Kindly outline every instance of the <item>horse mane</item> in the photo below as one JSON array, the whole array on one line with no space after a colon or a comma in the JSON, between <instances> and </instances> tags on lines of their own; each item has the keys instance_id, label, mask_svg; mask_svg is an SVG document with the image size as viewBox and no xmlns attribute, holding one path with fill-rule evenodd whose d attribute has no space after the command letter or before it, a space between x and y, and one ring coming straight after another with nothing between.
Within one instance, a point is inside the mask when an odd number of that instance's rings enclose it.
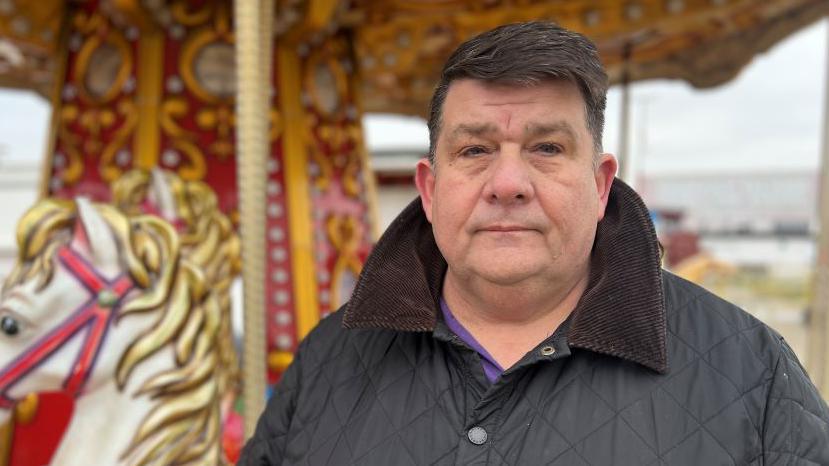
<instances>
[{"instance_id":1,"label":"horse mane","mask_svg":"<svg viewBox=\"0 0 829 466\"><path fill-rule=\"evenodd\" d=\"M158 314L157 320L129 344L121 356L114 374L118 388L123 391L136 365L171 344L176 365L143 381L134 396L149 396L154 406L142 421L121 457L131 465L201 463L218 464L221 458L219 436L220 414L217 369L220 363L219 347L216 343L221 323L221 311L214 297L208 292L201 269L180 258L180 243L176 232L169 224L154 216L127 217L111 206L95 203L95 208L109 226L119 246L121 264L135 283L136 294L128 298L119 310L116 323L134 314ZM80 220L73 202L46 199L38 203L23 216L17 228L18 262L4 284L4 289L36 278L40 288L47 286L53 276L57 249L70 242L75 224Z\"/></svg>"},{"instance_id":2,"label":"horse mane","mask_svg":"<svg viewBox=\"0 0 829 466\"><path fill-rule=\"evenodd\" d=\"M173 172L163 171L164 177L176 202L176 214L184 222L185 230L179 233L184 256L201 268L210 286L210 293L214 294L221 310L221 314L218 344L220 361L219 389L222 394L237 390L241 380L237 353L233 341L231 318L230 288L234 279L241 271L241 249L240 240L231 221L219 208L216 194L208 185L200 181L185 181ZM139 215L149 192L151 183L151 174L148 170L134 169L126 173L112 184L113 202L118 208L130 215Z\"/></svg>"}]
</instances>

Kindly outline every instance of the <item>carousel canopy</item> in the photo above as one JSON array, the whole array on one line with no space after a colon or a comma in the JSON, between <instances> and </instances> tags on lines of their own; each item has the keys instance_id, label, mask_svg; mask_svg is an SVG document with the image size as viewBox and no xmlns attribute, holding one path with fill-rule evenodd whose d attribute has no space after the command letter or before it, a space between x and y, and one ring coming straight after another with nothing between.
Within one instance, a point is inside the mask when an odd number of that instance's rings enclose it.
<instances>
[{"instance_id":1,"label":"carousel canopy","mask_svg":"<svg viewBox=\"0 0 829 466\"><path fill-rule=\"evenodd\" d=\"M733 78L756 54L764 51L793 32L829 13L828 0L469 0L352 0L277 0L273 30L279 40L296 42L298 47L316 41L327 32L341 28L353 31L354 47L361 78L363 107L368 112L424 114L440 67L449 54L463 39L503 23L540 19L551 20L590 36L598 45L613 82L657 78L682 79L699 88L716 86ZM65 0L0 0L0 86L35 90L45 96L50 92L61 39L61 26L65 18ZM192 2L166 0L100 0L101 9L115 24L131 23L139 29L167 26L187 16Z\"/></svg>"}]
</instances>

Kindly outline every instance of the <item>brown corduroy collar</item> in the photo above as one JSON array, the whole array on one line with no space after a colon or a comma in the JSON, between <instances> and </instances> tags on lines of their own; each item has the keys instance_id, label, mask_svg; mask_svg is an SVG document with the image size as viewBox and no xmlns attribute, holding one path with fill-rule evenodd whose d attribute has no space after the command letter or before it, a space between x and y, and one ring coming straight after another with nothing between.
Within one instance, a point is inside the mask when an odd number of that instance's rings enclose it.
<instances>
[{"instance_id":1,"label":"brown corduroy collar","mask_svg":"<svg viewBox=\"0 0 829 466\"><path fill-rule=\"evenodd\" d=\"M638 195L617 178L613 183L605 216L599 223L591 258L591 275L587 289L573 312L571 325L567 338L569 346L610 355L635 362L661 373L667 373L666 324L658 243L647 209ZM367 260L353 294L344 309L343 326L347 328L378 328L402 331L433 331L436 324L446 263L435 242L431 227L424 214L419 199L415 199L391 224Z\"/></svg>"}]
</instances>

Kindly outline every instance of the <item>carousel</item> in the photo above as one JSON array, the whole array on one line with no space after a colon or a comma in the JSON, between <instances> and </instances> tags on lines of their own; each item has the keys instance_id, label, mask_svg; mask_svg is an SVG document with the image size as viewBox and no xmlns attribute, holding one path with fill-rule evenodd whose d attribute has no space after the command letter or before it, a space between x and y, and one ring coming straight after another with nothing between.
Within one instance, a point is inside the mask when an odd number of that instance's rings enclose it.
<instances>
[{"instance_id":1,"label":"carousel","mask_svg":"<svg viewBox=\"0 0 829 466\"><path fill-rule=\"evenodd\" d=\"M375 182L363 140L362 115L366 112L424 115L443 61L461 41L502 23L548 19L590 36L598 45L612 81L618 84L653 78L681 79L701 88L729 82L757 54L829 13L828 0L487 0L85 0L0 0L0 86L36 92L51 102L52 114L39 200L17 223L18 258L0 297L0 465L153 465L234 463L266 402L268 387L278 381L302 339L319 320L346 302L378 233ZM823 254L812 321L816 326L813 351L825 355L829 279L829 254ZM241 278L244 291L244 333L236 339L231 324L231 285ZM829 389L829 368L811 368L817 384Z\"/></svg>"}]
</instances>

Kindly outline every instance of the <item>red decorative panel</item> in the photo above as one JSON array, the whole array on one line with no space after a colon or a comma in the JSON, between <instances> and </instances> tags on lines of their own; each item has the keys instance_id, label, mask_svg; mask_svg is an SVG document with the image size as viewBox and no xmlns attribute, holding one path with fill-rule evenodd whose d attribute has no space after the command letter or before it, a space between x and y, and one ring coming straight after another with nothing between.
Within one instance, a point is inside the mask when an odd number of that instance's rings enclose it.
<instances>
[{"instance_id":1,"label":"red decorative panel","mask_svg":"<svg viewBox=\"0 0 829 466\"><path fill-rule=\"evenodd\" d=\"M163 16L169 20L164 33L163 62L161 73L162 87L159 111L160 143L157 162L159 166L176 171L183 179L204 181L216 191L221 209L236 220L238 199L236 184L235 143L235 52L232 31L231 2L198 1L183 3L164 11Z\"/></svg>"},{"instance_id":2,"label":"red decorative panel","mask_svg":"<svg viewBox=\"0 0 829 466\"><path fill-rule=\"evenodd\" d=\"M84 194L100 201L110 201L109 183L134 166L147 169L155 165L177 172L184 180L203 180L216 191L220 207L233 221L239 221L235 143L235 51L231 13L233 3L217 0L196 0L187 2L165 2L145 7L157 29L153 31L112 24L96 0L79 4L70 13L72 22L65 80L57 106L58 115L50 182L50 194L67 197ZM373 241L364 154L351 43L345 33L323 33L311 44L299 44L290 69L274 69L272 83L274 90L289 80L299 85L288 96L273 92L269 116L271 151L267 167L265 234L267 243L265 276L267 337L270 382L276 382L310 325L346 302ZM284 125L303 142L286 150ZM292 107L291 122L283 121L282 110ZM308 238L291 238L292 232L308 230ZM298 288L297 272L310 284ZM288 199L287 192L304 199ZM286 161L291 163L292 171L286 172Z\"/></svg>"},{"instance_id":3,"label":"red decorative panel","mask_svg":"<svg viewBox=\"0 0 829 466\"><path fill-rule=\"evenodd\" d=\"M364 164L361 117L354 90L357 84L352 57L351 43L344 33L331 38L321 47L310 51L303 61L303 88L302 101L308 117L310 159L309 163L315 243L319 310L323 317L348 301L364 261L373 243L371 216L365 177L371 176Z\"/></svg>"},{"instance_id":4,"label":"red decorative panel","mask_svg":"<svg viewBox=\"0 0 829 466\"><path fill-rule=\"evenodd\" d=\"M85 195L100 201L109 201L108 183L132 166L134 157L130 149L139 114L135 99L135 93L140 64L136 63L138 32L136 28L118 29L99 11L97 0L75 5L67 11L71 18L65 76L55 106L57 112L54 144L48 188L50 195L61 197Z\"/></svg>"}]
</instances>

